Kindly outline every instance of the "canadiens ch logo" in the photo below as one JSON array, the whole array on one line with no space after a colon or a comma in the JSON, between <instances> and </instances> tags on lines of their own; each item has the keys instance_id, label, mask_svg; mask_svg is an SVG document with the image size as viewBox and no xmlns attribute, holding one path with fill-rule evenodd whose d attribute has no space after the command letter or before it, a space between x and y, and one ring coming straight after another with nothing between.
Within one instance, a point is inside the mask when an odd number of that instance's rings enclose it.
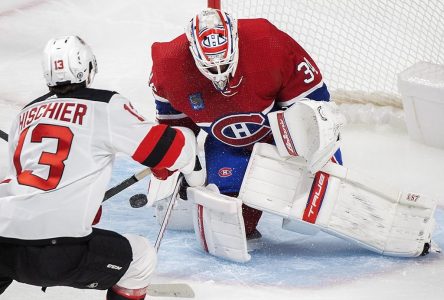
<instances>
[{"instance_id":1,"label":"canadiens ch logo","mask_svg":"<svg viewBox=\"0 0 444 300\"><path fill-rule=\"evenodd\" d=\"M230 177L232 174L232 168L228 167L224 167L220 169L219 169L218 173L219 177L225 178L226 177Z\"/></svg>"},{"instance_id":2,"label":"canadiens ch logo","mask_svg":"<svg viewBox=\"0 0 444 300\"><path fill-rule=\"evenodd\" d=\"M211 130L213 135L222 142L231 146L238 147L242 147L253 144L259 141L268 135L271 131L269 125L267 125L265 117L259 113L252 113L248 114L242 114L226 116L213 123Z\"/></svg>"},{"instance_id":3,"label":"canadiens ch logo","mask_svg":"<svg viewBox=\"0 0 444 300\"><path fill-rule=\"evenodd\" d=\"M216 33L213 33L205 35L202 41L202 46L206 48L213 49L217 49L227 43L227 39L223 35Z\"/></svg>"}]
</instances>

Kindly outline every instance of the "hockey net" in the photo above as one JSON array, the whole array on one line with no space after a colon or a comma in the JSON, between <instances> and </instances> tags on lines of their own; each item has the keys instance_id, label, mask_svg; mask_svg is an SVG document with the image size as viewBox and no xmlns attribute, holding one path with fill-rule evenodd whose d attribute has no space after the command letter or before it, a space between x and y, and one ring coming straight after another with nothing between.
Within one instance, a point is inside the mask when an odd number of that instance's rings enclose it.
<instances>
[{"instance_id":1,"label":"hockey net","mask_svg":"<svg viewBox=\"0 0 444 300\"><path fill-rule=\"evenodd\" d=\"M414 64L421 61L444 64L444 23L442 19L444 12L444 0L411 0L407 1L393 0L245 0L208 0L208 6L223 9L237 18L266 18L282 30L288 33L306 49L314 59L323 73L325 81L332 94L332 99L338 103L356 103L367 104L365 109L375 110L374 106L385 106L392 110L402 109L402 102L397 87L397 74Z\"/></svg>"}]
</instances>

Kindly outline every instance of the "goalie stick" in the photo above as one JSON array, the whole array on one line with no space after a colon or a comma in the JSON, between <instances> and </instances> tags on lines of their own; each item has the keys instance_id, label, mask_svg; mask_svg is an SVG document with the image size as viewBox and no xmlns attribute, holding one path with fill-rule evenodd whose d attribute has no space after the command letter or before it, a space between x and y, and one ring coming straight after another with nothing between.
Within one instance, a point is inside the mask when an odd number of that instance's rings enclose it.
<instances>
[{"instance_id":1,"label":"goalie stick","mask_svg":"<svg viewBox=\"0 0 444 300\"><path fill-rule=\"evenodd\" d=\"M173 207L177 197L177 195L179 191L182 184L183 180L184 177L182 173L180 173L177 180L173 193L166 210L164 218L161 225L154 247L157 253L159 248L159 247L168 223L171 213Z\"/></svg>"}]
</instances>

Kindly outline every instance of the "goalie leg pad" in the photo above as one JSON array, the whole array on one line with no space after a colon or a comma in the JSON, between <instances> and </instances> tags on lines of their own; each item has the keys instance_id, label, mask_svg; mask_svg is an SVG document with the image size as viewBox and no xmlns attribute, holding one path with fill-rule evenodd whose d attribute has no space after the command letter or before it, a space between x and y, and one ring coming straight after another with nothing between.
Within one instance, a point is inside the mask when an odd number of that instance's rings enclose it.
<instances>
[{"instance_id":1,"label":"goalie leg pad","mask_svg":"<svg viewBox=\"0 0 444 300\"><path fill-rule=\"evenodd\" d=\"M354 241L366 248L384 255L404 257L415 257L421 255L426 243L430 243L435 221L433 217L436 205L431 199L421 196L420 202L410 206L403 199L406 194L401 193L395 198L384 197L370 190L353 184L346 180L343 180L339 190L336 202L329 216L317 219L316 223L328 233Z\"/></svg>"},{"instance_id":2,"label":"goalie leg pad","mask_svg":"<svg viewBox=\"0 0 444 300\"><path fill-rule=\"evenodd\" d=\"M295 157L290 160L281 158L277 152L276 147L266 144L258 144L254 148L241 188L239 197L243 200L246 205L284 217L283 228L289 230L304 234L314 234L320 229L312 224L302 221L310 193L315 177L307 170L305 160L300 157ZM319 193L314 193L314 206L311 212L307 211L307 217L312 217L317 212L323 198ZM322 178L322 187L327 186L327 182L323 176L318 181ZM325 190L322 190L323 194L325 196Z\"/></svg>"},{"instance_id":3,"label":"goalie leg pad","mask_svg":"<svg viewBox=\"0 0 444 300\"><path fill-rule=\"evenodd\" d=\"M246 262L250 260L250 255L248 254L244 223L242 215L242 201L239 199L220 194L215 185L210 185L206 187L200 187L188 188L187 193L188 199L193 201L195 206L193 212L194 226L196 237L204 250L215 256L237 262Z\"/></svg>"},{"instance_id":4,"label":"goalie leg pad","mask_svg":"<svg viewBox=\"0 0 444 300\"><path fill-rule=\"evenodd\" d=\"M178 195L171 212L167 227L168 230L191 231L194 230L193 219L193 205L192 201L186 200L181 199ZM156 202L155 207L155 216L160 226L164 219L167 208L169 203L172 196L167 198Z\"/></svg>"},{"instance_id":5,"label":"goalie leg pad","mask_svg":"<svg viewBox=\"0 0 444 300\"><path fill-rule=\"evenodd\" d=\"M339 165L329 163L312 179L298 158L285 159L280 156L274 146L265 144L256 144L240 191L240 196L247 205L279 215L285 218L291 219L304 225L302 231L313 226L333 235L355 242L368 249L386 255L406 257L415 257L421 255L425 244L430 243L435 221L433 216L438 202L426 196L402 192L397 189Z\"/></svg>"}]
</instances>

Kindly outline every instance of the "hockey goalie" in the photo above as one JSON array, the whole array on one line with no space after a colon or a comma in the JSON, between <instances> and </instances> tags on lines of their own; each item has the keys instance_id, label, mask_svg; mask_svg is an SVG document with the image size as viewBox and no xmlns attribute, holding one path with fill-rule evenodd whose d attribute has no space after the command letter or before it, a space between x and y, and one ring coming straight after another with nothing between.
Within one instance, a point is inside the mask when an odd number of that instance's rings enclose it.
<instances>
[{"instance_id":1,"label":"hockey goalie","mask_svg":"<svg viewBox=\"0 0 444 300\"><path fill-rule=\"evenodd\" d=\"M244 262L250 259L245 240L233 244L234 226L240 232L237 236L238 240L242 240L242 215L239 210L240 202L257 209L283 217L283 228L305 234L313 234L322 231L352 242L372 251L385 255L403 257L416 257L431 252L431 236L435 225L434 214L438 202L424 195L403 192L387 184L366 176L335 163L329 159L339 145L339 131L342 121L333 104L302 100L285 111L270 113L269 119L276 145L256 143L237 199L218 194L213 187L189 188L188 195L196 202L198 236L208 252L231 260ZM230 233L224 232L231 225ZM234 215L240 221L234 222Z\"/></svg>"},{"instance_id":2,"label":"hockey goalie","mask_svg":"<svg viewBox=\"0 0 444 300\"><path fill-rule=\"evenodd\" d=\"M248 247L260 234L256 228L263 210L285 217L285 228L306 232L322 230L359 243L380 253L404 256L419 256L430 241L435 202L423 196L410 195L416 202L393 195L390 188L354 190L368 184L366 180L360 185L350 181L348 170L340 166L342 161L339 145L339 130L342 120L337 114L321 72L313 59L295 40L265 19L236 19L228 13L212 9L205 9L189 21L184 34L169 42L154 43L152 47L153 64L150 82L156 106L156 119L163 124L188 127L196 133L200 131L208 134L204 143L205 157L203 175L197 180L187 180L191 187L178 199L171 215L170 229L194 229L197 239L205 250L213 255L240 262L249 261ZM153 179L149 189L149 202L164 198L176 180L171 176L165 184ZM157 218L161 223L168 199L156 203ZM375 212L381 220L378 224L372 218ZM371 234L378 238L376 242L370 239ZM206 177L207 186L200 185Z\"/></svg>"}]
</instances>

